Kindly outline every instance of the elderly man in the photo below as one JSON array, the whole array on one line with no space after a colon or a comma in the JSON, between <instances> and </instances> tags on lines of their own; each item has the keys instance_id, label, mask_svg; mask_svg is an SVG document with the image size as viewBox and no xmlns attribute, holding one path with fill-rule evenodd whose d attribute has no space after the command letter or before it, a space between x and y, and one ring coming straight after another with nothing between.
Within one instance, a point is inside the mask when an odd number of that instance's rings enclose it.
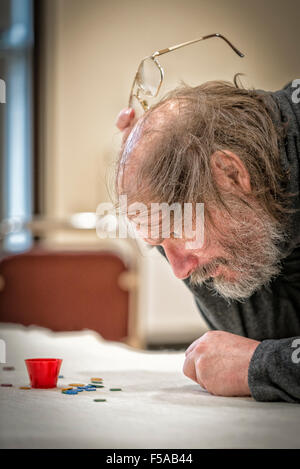
<instances>
[{"instance_id":1,"label":"elderly man","mask_svg":"<svg viewBox=\"0 0 300 469\"><path fill-rule=\"evenodd\" d=\"M176 277L183 280L194 296L198 309L211 329L187 348L183 372L212 394L226 396L251 396L260 401L283 400L289 402L300 402L300 201L299 191L300 171L300 117L299 80L295 80L280 91L245 90L226 82L214 81L195 87L184 86L172 92L137 120L132 109L122 110L116 124L124 133L123 145L117 167L116 188L118 195L126 194L129 200L141 202L148 206L153 202L166 203L204 203L205 220L203 245L193 249L187 248L184 237L178 237L174 231L168 237L157 239L145 236L146 242L157 247L168 260Z\"/></svg>"}]
</instances>

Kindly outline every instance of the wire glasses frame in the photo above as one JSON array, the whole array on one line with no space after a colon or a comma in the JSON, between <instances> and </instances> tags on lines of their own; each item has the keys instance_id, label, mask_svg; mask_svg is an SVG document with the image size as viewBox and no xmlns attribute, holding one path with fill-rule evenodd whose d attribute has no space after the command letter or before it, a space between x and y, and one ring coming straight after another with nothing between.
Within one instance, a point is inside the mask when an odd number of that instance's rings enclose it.
<instances>
[{"instance_id":1,"label":"wire glasses frame","mask_svg":"<svg viewBox=\"0 0 300 469\"><path fill-rule=\"evenodd\" d=\"M141 94L151 97L156 97L160 90L164 77L164 71L157 59L157 57L167 53L200 41L216 37L224 40L239 57L243 58L244 54L240 51L224 36L218 33L214 33L189 41L154 52L151 56L145 57L141 62L136 73L131 89L128 107L133 107L133 102L134 98L138 101L143 111L146 112L150 107L146 99L141 97ZM145 63L152 64L157 74L157 82L153 87L147 86L147 83L143 79Z\"/></svg>"}]
</instances>

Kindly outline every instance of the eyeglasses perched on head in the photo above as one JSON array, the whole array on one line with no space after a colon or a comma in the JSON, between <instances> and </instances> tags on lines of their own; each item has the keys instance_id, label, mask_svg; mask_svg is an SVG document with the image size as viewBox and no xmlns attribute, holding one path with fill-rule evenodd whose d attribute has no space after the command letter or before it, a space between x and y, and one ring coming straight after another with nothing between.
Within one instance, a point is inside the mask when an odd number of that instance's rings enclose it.
<instances>
[{"instance_id":1,"label":"eyeglasses perched on head","mask_svg":"<svg viewBox=\"0 0 300 469\"><path fill-rule=\"evenodd\" d=\"M214 33L196 39L154 52L151 56L144 58L141 62L136 73L131 89L128 107L135 109L136 114L139 115L149 109L149 105L146 97L153 98L157 96L161 87L164 77L164 71L156 57L158 57L167 53L200 41L216 37L224 40L239 57L244 57L244 54L237 49L229 40L219 33Z\"/></svg>"}]
</instances>

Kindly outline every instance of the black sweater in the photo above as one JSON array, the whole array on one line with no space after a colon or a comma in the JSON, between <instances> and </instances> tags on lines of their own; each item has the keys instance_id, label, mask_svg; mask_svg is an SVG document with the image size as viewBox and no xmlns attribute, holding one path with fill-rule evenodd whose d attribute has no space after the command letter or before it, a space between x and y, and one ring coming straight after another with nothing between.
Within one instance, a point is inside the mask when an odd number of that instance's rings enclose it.
<instances>
[{"instance_id":1,"label":"black sweater","mask_svg":"<svg viewBox=\"0 0 300 469\"><path fill-rule=\"evenodd\" d=\"M243 303L233 301L229 304L226 300L219 296L214 295L204 286L192 287L187 279L183 281L193 293L198 309L211 329L226 331L261 341L255 351L250 363L248 375L248 381L252 396L259 401L271 401L282 400L290 402L300 402L300 211L296 211L292 216L290 227L291 237L288 244L287 257L283 260L281 274L271 282L269 286L263 287ZM294 87L290 84L283 89L274 93L259 91L267 94L276 103L277 115L272 118L286 123L286 135L282 138L281 153L281 163L285 169L290 169L290 176L286 190L294 193L299 191L300 181L300 105L297 101ZM293 197L293 207L299 210L300 204L299 194ZM159 250L163 253L161 246Z\"/></svg>"}]
</instances>

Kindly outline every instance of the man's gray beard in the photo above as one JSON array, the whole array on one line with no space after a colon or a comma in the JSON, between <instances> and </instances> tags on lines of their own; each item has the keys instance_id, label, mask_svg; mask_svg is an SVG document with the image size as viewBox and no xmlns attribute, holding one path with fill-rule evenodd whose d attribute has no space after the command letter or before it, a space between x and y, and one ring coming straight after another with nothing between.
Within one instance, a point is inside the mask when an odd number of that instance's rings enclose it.
<instances>
[{"instance_id":1,"label":"man's gray beard","mask_svg":"<svg viewBox=\"0 0 300 469\"><path fill-rule=\"evenodd\" d=\"M230 302L230 300L244 301L263 286L268 284L280 273L281 267L280 261L285 256L279 246L286 240L286 236L282 228L268 216L264 213L260 213L254 223L247 220L237 222L235 228L230 230L229 236L224 240L218 240L221 245L230 259L218 258L208 265L197 269L190 275L190 283L195 286L204 284L215 293L220 295ZM213 278L210 276L218 265L224 265L234 272L238 272L238 279L234 281L229 281L221 274Z\"/></svg>"}]
</instances>

